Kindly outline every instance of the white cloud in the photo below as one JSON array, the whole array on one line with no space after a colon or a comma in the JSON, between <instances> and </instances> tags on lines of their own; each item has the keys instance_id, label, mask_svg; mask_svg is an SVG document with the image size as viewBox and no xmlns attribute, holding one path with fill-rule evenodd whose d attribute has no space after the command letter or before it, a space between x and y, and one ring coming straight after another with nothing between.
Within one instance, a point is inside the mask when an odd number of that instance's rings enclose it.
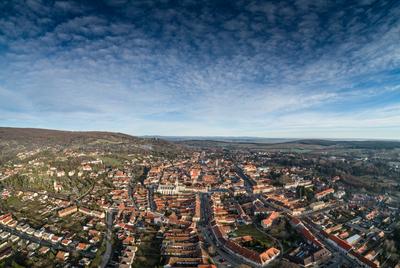
<instances>
[{"instance_id":1,"label":"white cloud","mask_svg":"<svg viewBox=\"0 0 400 268\"><path fill-rule=\"evenodd\" d=\"M273 133L296 135L300 130L310 134L313 130L339 129L355 127L370 131L371 125L392 130L379 132L382 136L400 134L391 121L397 123L400 112L390 108L394 100L379 103L370 101L393 94L399 99L398 79L387 72L400 68L400 24L395 15L400 15L398 6L387 9L386 3L377 11L374 6L350 7L341 10L311 1L300 1L294 6L272 3L260 6L253 2L248 4L246 11L240 9L230 12L216 12L212 4L204 4L193 12L180 5L174 8L134 2L125 8L126 1L107 1L117 15L111 16L77 2L57 2L52 6L44 6L35 0L30 3L31 8L20 15L16 11L0 19L0 27L5 34L0 39L0 79L3 89L0 93L7 97L0 100L0 108L7 117L0 118L1 124L26 120L27 124L40 122L41 126L56 127L57 123L63 122L72 128L85 126L112 129L119 127L136 134L178 134L243 135L265 135ZM172 115L167 123L155 114ZM338 113L336 106L343 107L344 102L350 106ZM325 10L332 10L328 18L321 19ZM14 110L9 107L8 100L16 100ZM358 104L365 101L372 102L371 107ZM124 121L136 123L134 127L125 126ZM23 7L17 3L13 9L20 11ZM390 16L380 18L386 11ZM1 44L8 47L1 52ZM384 113L384 109L391 109L390 113ZM175 119L173 115L186 115ZM357 14L360 8L365 14Z\"/></svg>"}]
</instances>

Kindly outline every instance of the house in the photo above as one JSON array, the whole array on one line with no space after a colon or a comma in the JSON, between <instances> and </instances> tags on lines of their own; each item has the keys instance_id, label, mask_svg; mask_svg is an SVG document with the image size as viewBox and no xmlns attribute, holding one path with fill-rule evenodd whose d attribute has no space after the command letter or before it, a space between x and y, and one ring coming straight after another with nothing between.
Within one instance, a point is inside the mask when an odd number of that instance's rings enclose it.
<instances>
[{"instance_id":1,"label":"house","mask_svg":"<svg viewBox=\"0 0 400 268\"><path fill-rule=\"evenodd\" d=\"M56 255L56 259L59 261L63 262L67 260L69 256L69 253L67 252L62 251L58 251Z\"/></svg>"},{"instance_id":2,"label":"house","mask_svg":"<svg viewBox=\"0 0 400 268\"><path fill-rule=\"evenodd\" d=\"M51 242L53 243L57 243L61 241L62 239L63 238L55 235L54 234L51 238Z\"/></svg>"},{"instance_id":3,"label":"house","mask_svg":"<svg viewBox=\"0 0 400 268\"><path fill-rule=\"evenodd\" d=\"M325 197L330 194L333 194L335 192L333 188L329 188L327 189L322 191L315 194L315 198L318 200L319 200Z\"/></svg>"},{"instance_id":4,"label":"house","mask_svg":"<svg viewBox=\"0 0 400 268\"><path fill-rule=\"evenodd\" d=\"M201 169L197 168L194 168L190 170L190 176L195 184L196 181L197 183L197 180L199 177L201 173Z\"/></svg>"},{"instance_id":5,"label":"house","mask_svg":"<svg viewBox=\"0 0 400 268\"><path fill-rule=\"evenodd\" d=\"M353 247L352 245L351 245L346 241L332 234L329 234L323 230L320 233L329 239L328 241L337 248L345 253L349 252Z\"/></svg>"},{"instance_id":6,"label":"house","mask_svg":"<svg viewBox=\"0 0 400 268\"><path fill-rule=\"evenodd\" d=\"M57 171L56 175L57 177L61 177L65 176L65 171Z\"/></svg>"},{"instance_id":7,"label":"house","mask_svg":"<svg viewBox=\"0 0 400 268\"><path fill-rule=\"evenodd\" d=\"M82 167L83 171L92 171L92 169L90 165L87 164Z\"/></svg>"},{"instance_id":8,"label":"house","mask_svg":"<svg viewBox=\"0 0 400 268\"><path fill-rule=\"evenodd\" d=\"M55 191L55 192L59 192L62 191L63 187L62 184L59 183L55 181L54 180L53 187Z\"/></svg>"},{"instance_id":9,"label":"house","mask_svg":"<svg viewBox=\"0 0 400 268\"><path fill-rule=\"evenodd\" d=\"M67 246L71 244L73 242L71 240L67 239L63 239L61 242L62 245Z\"/></svg>"},{"instance_id":10,"label":"house","mask_svg":"<svg viewBox=\"0 0 400 268\"><path fill-rule=\"evenodd\" d=\"M84 243L78 243L77 247L75 248L79 251L85 250L90 246L88 244Z\"/></svg>"},{"instance_id":11,"label":"house","mask_svg":"<svg viewBox=\"0 0 400 268\"><path fill-rule=\"evenodd\" d=\"M279 216L280 215L279 212L273 211L267 218L261 221L261 223L262 227L266 229L267 228L271 227L272 224Z\"/></svg>"},{"instance_id":12,"label":"house","mask_svg":"<svg viewBox=\"0 0 400 268\"><path fill-rule=\"evenodd\" d=\"M48 247L43 246L43 248L42 246L39 250L39 253L42 255L47 254L45 253L49 252L50 248Z\"/></svg>"},{"instance_id":13,"label":"house","mask_svg":"<svg viewBox=\"0 0 400 268\"><path fill-rule=\"evenodd\" d=\"M64 217L74 213L78 211L78 209L76 205L75 205L68 207L58 211L59 218L60 217Z\"/></svg>"},{"instance_id":14,"label":"house","mask_svg":"<svg viewBox=\"0 0 400 268\"><path fill-rule=\"evenodd\" d=\"M323 201L320 201L312 203L308 206L314 211L319 210L325 207L326 205Z\"/></svg>"}]
</instances>

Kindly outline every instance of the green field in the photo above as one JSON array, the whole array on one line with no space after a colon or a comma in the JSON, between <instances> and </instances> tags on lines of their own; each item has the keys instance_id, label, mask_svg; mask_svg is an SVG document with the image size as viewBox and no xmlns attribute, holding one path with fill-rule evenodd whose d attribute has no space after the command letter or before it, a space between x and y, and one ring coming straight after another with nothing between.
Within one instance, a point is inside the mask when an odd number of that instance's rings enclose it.
<instances>
[{"instance_id":1,"label":"green field","mask_svg":"<svg viewBox=\"0 0 400 268\"><path fill-rule=\"evenodd\" d=\"M109 166L117 167L122 166L125 159L117 158L119 157L107 156L101 156L100 158L103 162L104 165Z\"/></svg>"},{"instance_id":2,"label":"green field","mask_svg":"<svg viewBox=\"0 0 400 268\"><path fill-rule=\"evenodd\" d=\"M257 229L254 225L250 224L252 225L245 225L239 226L237 230L232 233L232 235L238 237L247 235L252 236L255 241L253 243L249 243L245 245L245 246L257 251L263 251L266 249L274 246L274 241L269 237L265 234Z\"/></svg>"}]
</instances>

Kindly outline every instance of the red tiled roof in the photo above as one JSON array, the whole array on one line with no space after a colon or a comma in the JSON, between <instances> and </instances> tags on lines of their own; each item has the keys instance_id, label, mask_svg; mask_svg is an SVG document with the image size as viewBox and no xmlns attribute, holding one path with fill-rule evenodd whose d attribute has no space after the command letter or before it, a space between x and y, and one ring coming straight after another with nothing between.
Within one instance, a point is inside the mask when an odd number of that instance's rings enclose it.
<instances>
[{"instance_id":1,"label":"red tiled roof","mask_svg":"<svg viewBox=\"0 0 400 268\"><path fill-rule=\"evenodd\" d=\"M77 246L78 251L79 250L83 250L86 249L87 245L88 244L83 243L79 243Z\"/></svg>"},{"instance_id":2,"label":"red tiled roof","mask_svg":"<svg viewBox=\"0 0 400 268\"><path fill-rule=\"evenodd\" d=\"M65 260L65 258L66 252L60 251L58 251L56 255L56 259L63 261Z\"/></svg>"},{"instance_id":3,"label":"red tiled roof","mask_svg":"<svg viewBox=\"0 0 400 268\"><path fill-rule=\"evenodd\" d=\"M317 198L318 197L322 197L326 195L334 192L334 189L333 188L329 188L327 189L322 191L315 194Z\"/></svg>"},{"instance_id":4,"label":"red tiled roof","mask_svg":"<svg viewBox=\"0 0 400 268\"><path fill-rule=\"evenodd\" d=\"M360 254L357 253L352 250L351 252L350 250L350 254L354 256L359 260L370 267L374 268L378 268L379 266L375 263L365 257Z\"/></svg>"},{"instance_id":5,"label":"red tiled roof","mask_svg":"<svg viewBox=\"0 0 400 268\"><path fill-rule=\"evenodd\" d=\"M265 262L269 260L277 255L279 255L280 252L281 251L273 247L272 247L260 254L260 258Z\"/></svg>"},{"instance_id":6,"label":"red tiled roof","mask_svg":"<svg viewBox=\"0 0 400 268\"><path fill-rule=\"evenodd\" d=\"M302 223L301 222L298 218L294 217L290 217L292 218L290 220L293 225L297 225Z\"/></svg>"},{"instance_id":7,"label":"red tiled roof","mask_svg":"<svg viewBox=\"0 0 400 268\"><path fill-rule=\"evenodd\" d=\"M329 236L329 240L330 239L333 241L339 246L347 251L351 250L352 248L352 246L350 244L334 235L330 234Z\"/></svg>"},{"instance_id":8,"label":"red tiled roof","mask_svg":"<svg viewBox=\"0 0 400 268\"><path fill-rule=\"evenodd\" d=\"M270 226L273 222L274 220L278 218L280 214L279 213L279 212L274 211L268 216L269 217L265 219L261 222L265 225Z\"/></svg>"}]
</instances>

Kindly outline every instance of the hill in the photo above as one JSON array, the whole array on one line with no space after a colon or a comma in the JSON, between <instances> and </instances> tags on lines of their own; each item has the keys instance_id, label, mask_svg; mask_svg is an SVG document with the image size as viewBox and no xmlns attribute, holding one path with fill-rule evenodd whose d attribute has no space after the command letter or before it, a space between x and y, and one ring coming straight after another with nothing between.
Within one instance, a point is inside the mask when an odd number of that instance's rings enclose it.
<instances>
[{"instance_id":1,"label":"hill","mask_svg":"<svg viewBox=\"0 0 400 268\"><path fill-rule=\"evenodd\" d=\"M3 154L13 152L17 152L23 149L35 149L41 147L54 147L62 149L79 149L89 151L99 149L112 152L126 152L130 153L141 152L146 153L150 152L155 153L175 153L185 148L170 142L155 138L141 138L120 133L92 131L83 132L81 131L65 131L44 129L28 128L18 128L0 127L0 150Z\"/></svg>"}]
</instances>

